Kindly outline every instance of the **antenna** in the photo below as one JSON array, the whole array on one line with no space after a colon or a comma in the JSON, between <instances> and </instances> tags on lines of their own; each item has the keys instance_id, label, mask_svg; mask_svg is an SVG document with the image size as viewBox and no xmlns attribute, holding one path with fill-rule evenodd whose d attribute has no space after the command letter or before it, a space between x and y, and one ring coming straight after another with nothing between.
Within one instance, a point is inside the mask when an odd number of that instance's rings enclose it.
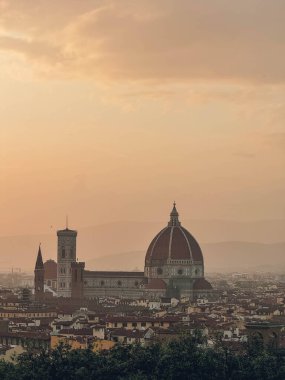
<instances>
[{"instance_id":1,"label":"antenna","mask_svg":"<svg viewBox=\"0 0 285 380\"><path fill-rule=\"evenodd\" d=\"M66 215L66 228L68 231L68 215Z\"/></svg>"}]
</instances>

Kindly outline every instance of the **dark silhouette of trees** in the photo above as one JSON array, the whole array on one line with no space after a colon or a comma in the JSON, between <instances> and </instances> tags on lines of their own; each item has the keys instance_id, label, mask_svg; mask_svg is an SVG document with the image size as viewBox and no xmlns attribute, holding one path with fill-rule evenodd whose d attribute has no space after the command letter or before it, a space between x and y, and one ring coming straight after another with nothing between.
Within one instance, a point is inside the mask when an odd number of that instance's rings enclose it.
<instances>
[{"instance_id":1,"label":"dark silhouette of trees","mask_svg":"<svg viewBox=\"0 0 285 380\"><path fill-rule=\"evenodd\" d=\"M55 350L36 352L30 352L23 354L13 363L0 362L0 379L7 380L98 380L118 380L122 379L139 380L157 380L165 379L174 380L178 379L205 380L285 380L285 355L283 351L264 347L264 346L253 341L238 351L233 351L229 346L223 346L220 342L215 348L207 348L201 336L197 335L193 337L186 336L164 343L154 343L147 347L137 345L123 346L117 346L111 350L98 353L93 352L91 348L84 350L71 350L69 346L60 345Z\"/></svg>"}]
</instances>

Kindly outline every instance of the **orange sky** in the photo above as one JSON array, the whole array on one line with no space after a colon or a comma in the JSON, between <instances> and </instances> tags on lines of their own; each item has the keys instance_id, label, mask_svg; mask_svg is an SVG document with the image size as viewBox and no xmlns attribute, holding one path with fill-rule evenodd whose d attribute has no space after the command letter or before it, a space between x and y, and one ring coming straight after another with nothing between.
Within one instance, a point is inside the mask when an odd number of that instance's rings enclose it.
<instances>
[{"instance_id":1,"label":"orange sky","mask_svg":"<svg viewBox=\"0 0 285 380\"><path fill-rule=\"evenodd\" d=\"M223 219L246 220L284 218L285 162L285 45L285 0L202 0L86 1L74 0L0 0L0 235L27 233L50 232L50 226L62 227L67 212L74 227L85 226L120 220L165 220L174 198L185 219Z\"/></svg>"}]
</instances>

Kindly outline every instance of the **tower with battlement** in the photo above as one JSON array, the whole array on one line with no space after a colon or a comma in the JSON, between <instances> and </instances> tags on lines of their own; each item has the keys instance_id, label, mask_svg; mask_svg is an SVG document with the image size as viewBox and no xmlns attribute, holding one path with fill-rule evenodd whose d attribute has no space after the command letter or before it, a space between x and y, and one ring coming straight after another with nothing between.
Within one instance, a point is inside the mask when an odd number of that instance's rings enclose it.
<instances>
[{"instance_id":1,"label":"tower with battlement","mask_svg":"<svg viewBox=\"0 0 285 380\"><path fill-rule=\"evenodd\" d=\"M197 241L189 231L182 226L175 202L170 215L170 219L166 226L154 237L148 248L145 259L145 272L135 271L103 271L85 270L85 262L77 262L76 251L76 244L77 232L66 228L57 232L58 239L57 260L57 292L59 297L67 297L75 299L103 297L137 298L146 297L150 299L157 299L164 297L188 298L192 300L199 298L208 298L213 296L213 286L204 278L204 261L202 251Z\"/></svg>"},{"instance_id":2,"label":"tower with battlement","mask_svg":"<svg viewBox=\"0 0 285 380\"><path fill-rule=\"evenodd\" d=\"M76 299L80 299L84 298L84 273L85 263L83 262L73 262L71 264L72 278L72 282L71 297Z\"/></svg>"},{"instance_id":3,"label":"tower with battlement","mask_svg":"<svg viewBox=\"0 0 285 380\"><path fill-rule=\"evenodd\" d=\"M72 283L72 263L76 263L76 243L77 231L68 229L66 226L66 229L57 231L58 242L57 249L57 290L58 296L67 297L71 297Z\"/></svg>"}]
</instances>

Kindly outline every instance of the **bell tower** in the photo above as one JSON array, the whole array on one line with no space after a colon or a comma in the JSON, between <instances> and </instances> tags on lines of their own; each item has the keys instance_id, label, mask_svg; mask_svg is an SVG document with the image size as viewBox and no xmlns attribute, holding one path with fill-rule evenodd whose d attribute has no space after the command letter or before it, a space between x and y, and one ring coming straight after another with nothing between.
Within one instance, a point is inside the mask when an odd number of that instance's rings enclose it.
<instances>
[{"instance_id":1,"label":"bell tower","mask_svg":"<svg viewBox=\"0 0 285 380\"><path fill-rule=\"evenodd\" d=\"M71 297L73 298L82 299L84 296L84 270L85 264L86 263L82 262L71 263L72 277L72 282Z\"/></svg>"},{"instance_id":2,"label":"bell tower","mask_svg":"<svg viewBox=\"0 0 285 380\"><path fill-rule=\"evenodd\" d=\"M41 246L39 245L38 253L34 272L34 281L35 295L35 299L36 301L40 301L43 299L44 295L44 268L41 250Z\"/></svg>"},{"instance_id":3,"label":"bell tower","mask_svg":"<svg viewBox=\"0 0 285 380\"><path fill-rule=\"evenodd\" d=\"M66 225L66 229L57 231L58 240L57 253L57 290L58 296L67 297L71 297L72 283L72 263L76 263L76 243L77 231L71 230Z\"/></svg>"}]
</instances>

